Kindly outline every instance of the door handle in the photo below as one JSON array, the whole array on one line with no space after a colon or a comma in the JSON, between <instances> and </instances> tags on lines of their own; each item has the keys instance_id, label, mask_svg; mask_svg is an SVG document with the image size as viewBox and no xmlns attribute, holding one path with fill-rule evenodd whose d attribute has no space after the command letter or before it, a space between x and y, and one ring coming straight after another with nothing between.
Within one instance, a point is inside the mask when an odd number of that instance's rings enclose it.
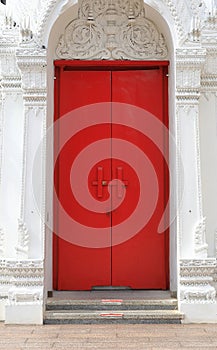
<instances>
[{"instance_id":1,"label":"door handle","mask_svg":"<svg viewBox=\"0 0 217 350\"><path fill-rule=\"evenodd\" d=\"M105 180L103 180L103 167L100 167L100 165L97 169L97 181L93 181L92 184L93 186L97 186L97 195L99 198L103 197L103 187L106 186L107 186L108 182Z\"/></svg>"},{"instance_id":2,"label":"door handle","mask_svg":"<svg viewBox=\"0 0 217 350\"><path fill-rule=\"evenodd\" d=\"M122 183L122 185L119 183L118 182L117 194L119 198L122 198L123 194L123 188L127 188L128 184L128 181L124 180L123 177L123 168L121 167L117 167L116 172L117 170L117 175L118 181L119 179Z\"/></svg>"}]
</instances>

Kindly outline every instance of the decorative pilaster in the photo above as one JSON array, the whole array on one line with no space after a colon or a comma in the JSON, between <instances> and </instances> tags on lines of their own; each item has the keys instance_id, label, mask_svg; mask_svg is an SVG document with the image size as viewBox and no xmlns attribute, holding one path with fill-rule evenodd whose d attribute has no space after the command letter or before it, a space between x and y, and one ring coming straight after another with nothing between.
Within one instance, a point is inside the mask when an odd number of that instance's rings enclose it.
<instances>
[{"instance_id":1,"label":"decorative pilaster","mask_svg":"<svg viewBox=\"0 0 217 350\"><path fill-rule=\"evenodd\" d=\"M22 143L19 142L22 138L22 103L21 80L19 71L17 66L15 54L19 39L19 32L17 28L7 25L8 29L3 29L0 41L0 65L1 87L1 105L0 128L0 219L2 228L5 236L4 253L4 257L13 258L16 256L15 246L17 241L18 232L17 219L19 212L21 193L20 183L21 175L21 161ZM4 125L4 135L2 131Z\"/></svg>"},{"instance_id":2,"label":"decorative pilaster","mask_svg":"<svg viewBox=\"0 0 217 350\"><path fill-rule=\"evenodd\" d=\"M46 130L46 51L38 48L34 41L30 39L30 42L22 43L16 51L16 57L22 80L22 85L24 108L23 138L22 173L22 193L20 205L20 213L18 221L18 239L16 247L17 260L12 267L11 271L12 277L11 284L8 293L8 302L6 306L5 323L28 323L39 324L43 323L43 285L44 267L42 262L44 257L45 204L45 160L46 154L45 143L43 140ZM37 153L37 167L35 167L35 159ZM33 256L38 260L31 260ZM38 198L34 197L39 193Z\"/></svg>"},{"instance_id":3,"label":"decorative pilaster","mask_svg":"<svg viewBox=\"0 0 217 350\"><path fill-rule=\"evenodd\" d=\"M21 44L17 52L17 61L21 73L24 105L24 124L23 147L23 157L22 196L20 212L20 222L24 223L25 229L20 231L24 232L26 245L29 231L29 257L36 252L41 255L38 257L42 259L43 253L44 228L45 194L45 153L46 155L45 145L40 145L46 132L46 69L46 50L38 48L33 40L26 44ZM36 153L40 151L40 162L37 174L33 172ZM33 188L34 184L40 188L41 194L39 200L35 197L37 189ZM30 242L34 241L34 247ZM22 247L27 251L26 247Z\"/></svg>"},{"instance_id":4,"label":"decorative pilaster","mask_svg":"<svg viewBox=\"0 0 217 350\"><path fill-rule=\"evenodd\" d=\"M202 73L202 89L203 101L202 105L203 111L202 118L202 130L205 129L203 137L204 143L211 152L210 156L204 155L204 166L202 169L203 183L207 184L207 175L209 172L209 187L203 186L206 188L205 199L205 203L209 208L209 212L207 216L207 226L209 229L209 239L212 245L215 240L215 247L212 251L213 256L217 259L217 222L216 218L217 192L216 178L217 174L217 168L215 160L217 156L217 139L216 135L217 123L216 115L217 111L217 8L215 7L214 2L201 34L201 41L206 50L206 59ZM217 260L213 275L214 280L213 285L217 291ZM213 205L208 206L209 202ZM208 128L204 128L207 124Z\"/></svg>"},{"instance_id":5,"label":"decorative pilaster","mask_svg":"<svg viewBox=\"0 0 217 350\"><path fill-rule=\"evenodd\" d=\"M180 211L180 225L179 229L180 233L181 249L180 254L182 258L207 258L207 249L205 233L205 221L203 217L201 185L200 152L199 135L199 101L201 85L201 71L205 60L206 50L198 46L193 46L181 48L176 50L177 70L176 99L177 105L177 121L180 152L182 159L184 170L184 178L178 178L179 189L183 183L183 193L179 194L179 201L182 203Z\"/></svg>"},{"instance_id":6,"label":"decorative pilaster","mask_svg":"<svg viewBox=\"0 0 217 350\"><path fill-rule=\"evenodd\" d=\"M216 319L216 292L213 286L213 275L216 264L216 259L208 259L208 248L206 234L206 219L203 214L202 199L201 170L201 163L199 125L201 87L201 77L206 58L206 49L200 47L200 43L197 39L195 43L189 43L189 46L177 50L177 84L176 88L177 106L177 121L180 152L184 169L184 178L178 178L179 188L181 183L183 183L183 192L179 198L181 202L181 208L179 214L179 227L180 243L180 282L179 295L180 309L185 315L184 322L207 322Z\"/></svg>"}]
</instances>

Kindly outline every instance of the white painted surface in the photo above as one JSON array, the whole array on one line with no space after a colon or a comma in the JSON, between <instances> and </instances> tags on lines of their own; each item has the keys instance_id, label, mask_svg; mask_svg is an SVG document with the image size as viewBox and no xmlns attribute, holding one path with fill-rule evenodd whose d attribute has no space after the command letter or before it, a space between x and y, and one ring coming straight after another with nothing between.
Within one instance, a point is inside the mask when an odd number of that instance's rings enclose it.
<instances>
[{"instance_id":1,"label":"white painted surface","mask_svg":"<svg viewBox=\"0 0 217 350\"><path fill-rule=\"evenodd\" d=\"M217 96L213 93L207 93L206 96L201 97L200 107L201 111L200 118L200 131L201 153L201 161L202 181L203 201L204 215L206 218L206 233L208 245L208 253L210 257L216 257L216 250L215 243L217 232L217 171Z\"/></svg>"},{"instance_id":2,"label":"white painted surface","mask_svg":"<svg viewBox=\"0 0 217 350\"><path fill-rule=\"evenodd\" d=\"M0 225L5 233L5 256L9 258L17 257L15 248L17 244L18 234L18 219L20 218L22 177L23 143L23 126L24 122L23 111L23 103L21 94L11 93L7 93L3 105L4 110L3 111L4 135L3 142L2 173L0 192L0 207L1 223Z\"/></svg>"},{"instance_id":3,"label":"white painted surface","mask_svg":"<svg viewBox=\"0 0 217 350\"><path fill-rule=\"evenodd\" d=\"M202 241L201 245L208 243L208 256L216 259L216 237L217 221L216 217L217 199L217 149L216 96L217 84L213 60L205 57L208 72L212 78L212 85L207 86L212 93L202 96L198 106L195 90L199 93L204 62L198 59L200 47L197 42L190 42L185 55L184 43L191 26L193 13L205 20L210 2L206 0L199 9L192 0L191 6L187 6L185 1L171 0L158 2L147 0L146 15L154 21L166 39L169 51L170 66L169 89L170 129L176 140L177 146L180 150L184 169L184 177L180 177L180 168L177 162L177 152L170 150L170 162L173 175L176 179L174 193L170 209L172 213L179 208L180 194L183 180L184 186L184 193L178 217L172 224L170 234L170 287L172 291L178 290L180 310L186 314L185 322L216 322L216 304L213 303L214 293L210 301L205 300L213 290L211 286L215 261L206 263L206 248L197 253L198 239ZM31 19L30 34L32 29L36 42L27 43L24 58L16 58L27 63L21 66L23 95L30 107L23 107L22 97L18 91L8 92L8 87L2 87L6 97L3 103L3 132L2 175L0 187L0 212L2 216L0 226L5 235L6 239L3 255L7 264L8 274L0 287L0 296L7 292L7 284L16 297L16 289L12 281L20 282L24 278L27 284L38 272L38 264L30 259L45 259L44 284L46 290L52 290L52 204L53 178L52 138L48 144L46 153L44 148L39 156L38 168L34 175L36 192L39 200L37 206L32 189L32 171L36 152L45 130L45 121L50 127L53 119L53 61L60 34L76 14L77 2L72 0L46 0L37 9L37 22ZM26 323L41 324L43 316L43 305L38 305L36 300L26 304L11 301L6 307L6 323ZM26 275L24 270L22 277L17 276L17 266L14 271L7 259L16 258L16 248L19 240L18 219L22 219L27 228L29 236L28 251L25 258L30 262L20 261L21 266L32 266L30 275ZM200 291L197 272L192 273L192 265L196 272L200 270L206 281L208 294L201 294L201 304L194 297L195 285ZM19 10L14 17L22 19L28 14L33 17L33 13L37 6L36 0L30 10L27 0L19 1ZM0 60L8 65L8 57L12 54L7 35L13 37L13 31L9 29L0 36L9 44L2 48ZM204 46L216 48L215 40L217 29L206 24L206 36ZM7 70L3 64L2 75L8 82L7 73L12 78L18 74L12 64ZM40 57L42 44L47 50L47 67L45 72L44 61ZM47 106L43 105L39 97L43 87L47 90ZM180 283L182 283L182 292L190 297L190 303L180 299ZM5 299L0 299L0 318L4 318L4 307ZM38 287L40 281L34 280L29 298ZM180 257L186 260L181 276L179 269ZM203 230L200 226L206 216L206 238L203 237ZM178 87L179 105L176 105L175 85ZM28 90L32 91L33 100L28 101ZM44 235L44 224L47 220L49 227ZM45 192L45 158L46 160L46 194ZM185 277L189 281L187 290L185 286ZM214 61L217 60L217 52L214 51ZM26 116L26 138L24 138L25 122ZM200 172L202 168L202 193ZM4 261L0 261L1 268L4 268ZM198 117L200 121L200 134L198 128ZM12 6L12 0L8 1L8 6ZM180 53L174 53L178 46ZM44 80L47 73L47 86ZM209 39L209 29L211 34L212 40ZM190 62L186 59L189 53ZM46 195L46 209L44 200ZM203 258L199 262L195 259ZM13 85L10 80L11 90ZM18 49L23 50L22 45Z\"/></svg>"},{"instance_id":4,"label":"white painted surface","mask_svg":"<svg viewBox=\"0 0 217 350\"><path fill-rule=\"evenodd\" d=\"M5 323L8 324L32 324L39 325L43 324L43 307L40 305L33 305L29 304L31 305L17 305L9 306L11 305L6 305L5 310Z\"/></svg>"},{"instance_id":5,"label":"white painted surface","mask_svg":"<svg viewBox=\"0 0 217 350\"><path fill-rule=\"evenodd\" d=\"M217 323L217 304L212 304L204 303L206 304L196 303L196 302L193 304L182 304L181 307L180 311L185 315L184 319L181 323Z\"/></svg>"}]
</instances>

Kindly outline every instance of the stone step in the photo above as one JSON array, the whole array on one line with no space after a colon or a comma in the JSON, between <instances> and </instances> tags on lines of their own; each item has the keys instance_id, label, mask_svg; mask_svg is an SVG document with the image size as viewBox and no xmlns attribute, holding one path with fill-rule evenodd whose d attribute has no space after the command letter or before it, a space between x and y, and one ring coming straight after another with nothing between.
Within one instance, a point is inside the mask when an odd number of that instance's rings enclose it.
<instances>
[{"instance_id":1,"label":"stone step","mask_svg":"<svg viewBox=\"0 0 217 350\"><path fill-rule=\"evenodd\" d=\"M108 310L78 310L46 311L45 316L44 323L47 324L149 324L147 323L158 324L165 323L169 324L180 323L183 318L182 314L175 310L124 310L118 309L114 311Z\"/></svg>"},{"instance_id":2,"label":"stone step","mask_svg":"<svg viewBox=\"0 0 217 350\"><path fill-rule=\"evenodd\" d=\"M48 299L46 306L46 310L50 311L55 310L116 310L117 308L120 310L177 310L177 299L148 300L137 300L139 299L134 300L112 299L90 300L58 300Z\"/></svg>"}]
</instances>

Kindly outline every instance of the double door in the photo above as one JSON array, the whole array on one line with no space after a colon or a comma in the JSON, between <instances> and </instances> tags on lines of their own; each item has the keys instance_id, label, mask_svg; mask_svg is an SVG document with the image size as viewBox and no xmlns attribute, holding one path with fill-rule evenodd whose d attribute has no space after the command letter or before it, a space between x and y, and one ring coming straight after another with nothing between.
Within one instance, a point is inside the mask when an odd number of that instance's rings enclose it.
<instances>
[{"instance_id":1,"label":"double door","mask_svg":"<svg viewBox=\"0 0 217 350\"><path fill-rule=\"evenodd\" d=\"M150 139L140 128L146 121L146 117L152 115L167 127L167 104L166 67L162 66L147 67L143 65L126 69L110 68L97 66L90 70L85 67L65 66L56 61L55 114L58 127L55 133L55 147L58 153L55 166L55 187L56 199L54 205L54 288L60 290L90 290L96 286L129 287L133 289L166 289L168 285L168 231L158 234L158 227L168 199L168 172L162 152L156 145L154 139ZM162 127L162 134L157 137L164 139Z\"/></svg>"}]
</instances>

